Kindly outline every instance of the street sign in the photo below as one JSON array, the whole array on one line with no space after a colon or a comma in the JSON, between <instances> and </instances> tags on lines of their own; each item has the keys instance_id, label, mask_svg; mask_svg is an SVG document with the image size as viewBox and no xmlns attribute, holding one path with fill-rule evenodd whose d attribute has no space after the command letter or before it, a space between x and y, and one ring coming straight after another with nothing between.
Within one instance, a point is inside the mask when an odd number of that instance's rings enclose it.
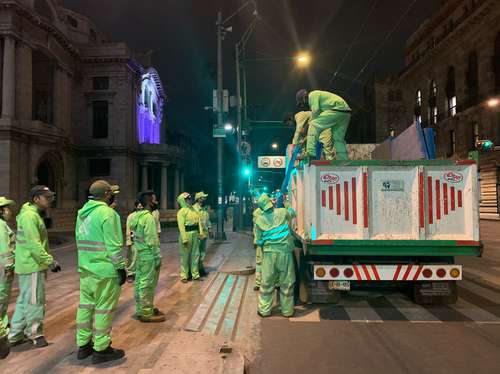
<instances>
[{"instance_id":1,"label":"street sign","mask_svg":"<svg viewBox=\"0 0 500 374\"><path fill-rule=\"evenodd\" d=\"M227 90L223 90L223 112L228 113L229 111L229 91ZM213 90L213 111L216 112L217 112L219 108L218 103L217 94L217 90Z\"/></svg>"},{"instance_id":2,"label":"street sign","mask_svg":"<svg viewBox=\"0 0 500 374\"><path fill-rule=\"evenodd\" d=\"M213 137L216 138L225 138L226 136L226 132L224 127L218 127L215 123L213 126Z\"/></svg>"},{"instance_id":3,"label":"street sign","mask_svg":"<svg viewBox=\"0 0 500 374\"><path fill-rule=\"evenodd\" d=\"M285 168L285 157L283 156L261 156L259 157L258 158L258 167L261 168L279 168L277 169Z\"/></svg>"}]
</instances>

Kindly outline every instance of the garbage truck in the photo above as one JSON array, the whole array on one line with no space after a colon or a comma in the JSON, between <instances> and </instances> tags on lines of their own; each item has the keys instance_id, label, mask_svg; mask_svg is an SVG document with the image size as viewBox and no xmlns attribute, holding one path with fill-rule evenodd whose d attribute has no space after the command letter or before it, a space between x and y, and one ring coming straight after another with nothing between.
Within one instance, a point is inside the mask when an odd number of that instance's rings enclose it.
<instances>
[{"instance_id":1,"label":"garbage truck","mask_svg":"<svg viewBox=\"0 0 500 374\"><path fill-rule=\"evenodd\" d=\"M293 225L298 271L297 292L305 303L338 302L342 292L374 286L389 285L409 287L416 304L451 304L457 301L457 282L463 277L463 267L455 261L456 256L480 256L482 251L479 233L479 196L477 164L474 160L423 160L390 160L310 161L293 168L288 186L288 198L296 213Z\"/></svg>"}]
</instances>

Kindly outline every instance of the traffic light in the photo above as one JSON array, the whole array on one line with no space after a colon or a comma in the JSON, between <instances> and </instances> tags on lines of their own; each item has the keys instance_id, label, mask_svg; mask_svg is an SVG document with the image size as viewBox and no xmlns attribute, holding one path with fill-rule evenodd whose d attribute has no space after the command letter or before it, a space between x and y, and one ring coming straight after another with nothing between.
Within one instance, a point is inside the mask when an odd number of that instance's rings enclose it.
<instances>
[{"instance_id":1,"label":"traffic light","mask_svg":"<svg viewBox=\"0 0 500 374\"><path fill-rule=\"evenodd\" d=\"M476 144L476 148L481 152L486 152L490 151L494 149L494 144L491 140L487 139L482 139L484 140L477 140Z\"/></svg>"},{"instance_id":2,"label":"traffic light","mask_svg":"<svg viewBox=\"0 0 500 374\"><path fill-rule=\"evenodd\" d=\"M252 176L251 175L251 170L250 166L245 166L242 168L242 172L243 176L248 177Z\"/></svg>"}]
</instances>

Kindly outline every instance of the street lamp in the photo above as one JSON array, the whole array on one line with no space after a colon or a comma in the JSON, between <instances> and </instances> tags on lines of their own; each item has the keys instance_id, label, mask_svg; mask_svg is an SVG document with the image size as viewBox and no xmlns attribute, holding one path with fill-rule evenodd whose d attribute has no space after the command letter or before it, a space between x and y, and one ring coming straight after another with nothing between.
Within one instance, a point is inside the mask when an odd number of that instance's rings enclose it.
<instances>
[{"instance_id":1,"label":"street lamp","mask_svg":"<svg viewBox=\"0 0 500 374\"><path fill-rule=\"evenodd\" d=\"M271 147L276 150L277 148L278 150L278 144L276 143L272 143Z\"/></svg>"},{"instance_id":2,"label":"street lamp","mask_svg":"<svg viewBox=\"0 0 500 374\"><path fill-rule=\"evenodd\" d=\"M303 68L307 67L310 65L311 61L311 57L309 53L307 52L300 52L295 59L298 67Z\"/></svg>"},{"instance_id":3,"label":"street lamp","mask_svg":"<svg viewBox=\"0 0 500 374\"><path fill-rule=\"evenodd\" d=\"M493 108L498 107L500 104L500 99L498 98L490 98L487 102L488 107Z\"/></svg>"},{"instance_id":4,"label":"street lamp","mask_svg":"<svg viewBox=\"0 0 500 374\"><path fill-rule=\"evenodd\" d=\"M230 123L226 123L224 127L225 131L229 131L228 132L233 130L233 125Z\"/></svg>"}]
</instances>

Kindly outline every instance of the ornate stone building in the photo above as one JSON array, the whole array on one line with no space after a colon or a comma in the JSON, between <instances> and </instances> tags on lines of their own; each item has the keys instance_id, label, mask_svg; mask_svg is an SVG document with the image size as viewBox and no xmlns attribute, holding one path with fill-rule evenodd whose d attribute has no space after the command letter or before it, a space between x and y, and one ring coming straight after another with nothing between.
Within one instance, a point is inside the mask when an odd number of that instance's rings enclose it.
<instances>
[{"instance_id":1,"label":"ornate stone building","mask_svg":"<svg viewBox=\"0 0 500 374\"><path fill-rule=\"evenodd\" d=\"M377 129L377 142L386 137L392 128L398 135L416 119L426 126L434 126L436 133L437 157L442 158L467 158L469 151L475 150L476 139L489 138L496 144L495 151L480 155L481 185L482 196L481 213L482 218L499 218L500 172L500 0L448 0L443 2L438 11L423 23L407 42L405 54L406 66L398 76L375 80L373 85L374 107L374 119Z\"/></svg>"},{"instance_id":2,"label":"ornate stone building","mask_svg":"<svg viewBox=\"0 0 500 374\"><path fill-rule=\"evenodd\" d=\"M6 195L21 203L27 199L29 189L34 183L45 184L56 191L57 197L51 215L54 227L71 228L76 210L86 199L89 182L101 178L120 185L119 210L124 214L132 209L137 192L144 189L154 189L160 197L162 218L167 219L173 212L175 197L183 187L184 152L180 146L169 145L164 119L166 95L158 73L152 68L148 56L135 55L124 43L108 42L89 19L62 7L57 0L0 0L0 77L1 83L0 158L0 195Z\"/></svg>"}]
</instances>

